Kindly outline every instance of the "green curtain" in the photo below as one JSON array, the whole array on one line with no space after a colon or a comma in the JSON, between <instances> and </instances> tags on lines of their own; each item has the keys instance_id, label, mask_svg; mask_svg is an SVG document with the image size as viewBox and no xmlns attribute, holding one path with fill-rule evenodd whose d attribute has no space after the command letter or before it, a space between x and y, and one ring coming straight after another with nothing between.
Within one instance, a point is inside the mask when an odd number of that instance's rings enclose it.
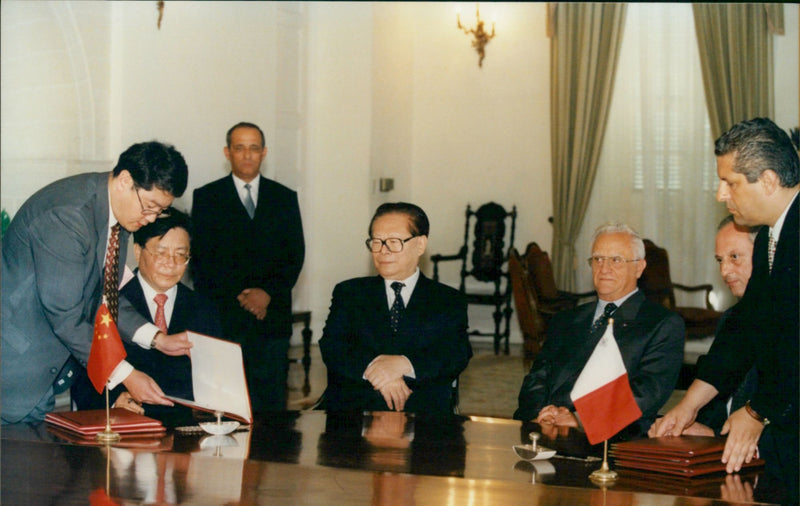
<instances>
[{"instance_id":1,"label":"green curtain","mask_svg":"<svg viewBox=\"0 0 800 506\"><path fill-rule=\"evenodd\" d=\"M714 139L740 121L757 117L772 117L774 113L772 33L783 33L783 6L774 4L705 4L693 4L693 10L705 92L712 134Z\"/></svg>"},{"instance_id":2,"label":"green curtain","mask_svg":"<svg viewBox=\"0 0 800 506\"><path fill-rule=\"evenodd\" d=\"M553 207L554 211L552 257L555 277L559 288L574 291L576 263L575 241L580 231L591 194L605 131L624 25L626 4L586 3L554 3L549 6L548 32L551 36L551 142Z\"/></svg>"}]
</instances>

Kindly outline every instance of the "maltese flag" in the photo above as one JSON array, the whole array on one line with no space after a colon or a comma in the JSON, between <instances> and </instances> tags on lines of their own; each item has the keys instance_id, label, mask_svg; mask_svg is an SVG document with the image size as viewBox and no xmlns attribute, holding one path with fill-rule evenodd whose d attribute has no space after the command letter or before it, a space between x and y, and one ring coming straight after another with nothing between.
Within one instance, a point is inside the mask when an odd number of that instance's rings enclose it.
<instances>
[{"instance_id":1,"label":"maltese flag","mask_svg":"<svg viewBox=\"0 0 800 506\"><path fill-rule=\"evenodd\" d=\"M623 360L613 333L613 319L609 319L607 328L579 376L570 395L589 441L593 445L608 440L624 428L641 417L642 413L635 401Z\"/></svg>"}]
</instances>

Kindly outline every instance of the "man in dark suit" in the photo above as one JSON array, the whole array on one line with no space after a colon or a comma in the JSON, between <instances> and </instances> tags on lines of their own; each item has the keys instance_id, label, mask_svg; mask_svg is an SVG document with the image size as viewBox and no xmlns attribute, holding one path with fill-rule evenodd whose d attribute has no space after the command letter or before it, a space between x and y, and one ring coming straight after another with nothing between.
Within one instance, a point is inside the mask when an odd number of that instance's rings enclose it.
<instances>
[{"instance_id":1,"label":"man in dark suit","mask_svg":"<svg viewBox=\"0 0 800 506\"><path fill-rule=\"evenodd\" d=\"M124 285L120 293L139 313L165 333L180 333L188 330L209 336L220 337L223 332L212 303L180 282L185 272L190 256L190 241L191 227L189 217L178 210L170 208L164 212L168 215L134 232L134 253L139 267L134 278ZM153 349L146 349L124 342L128 361L137 369L151 376L167 395L193 400L191 362L188 356L169 356ZM173 414L176 408L139 403L126 392L116 389L110 393L111 402L116 401L116 406L159 418ZM97 394L84 371L72 387L72 399L80 409L96 409L104 407L104 396Z\"/></svg>"},{"instance_id":2,"label":"man in dark suit","mask_svg":"<svg viewBox=\"0 0 800 506\"><path fill-rule=\"evenodd\" d=\"M735 223L732 215L729 215L719 224L715 242L715 258L719 265L720 273L734 297L741 298L746 288L752 273L752 254L754 240L759 227L752 229ZM718 395L698 412L697 421L682 432L686 435L694 435L713 436L718 435L731 412L741 408L754 392L757 385L757 371L753 367L732 395L725 397ZM728 308L723 314L716 333L721 329L725 319L730 315L732 308Z\"/></svg>"},{"instance_id":3,"label":"man in dark suit","mask_svg":"<svg viewBox=\"0 0 800 506\"><path fill-rule=\"evenodd\" d=\"M452 413L455 400L453 384L467 365L472 353L467 333L467 308L465 298L456 290L427 278L419 270L418 263L427 246L429 223L424 211L416 205L405 203L390 203L379 206L371 221L366 245L371 252L378 276L352 279L338 284L334 289L330 311L319 345L328 373L328 386L323 395L323 407L330 411L384 411L389 410L441 414Z\"/></svg>"},{"instance_id":4,"label":"man in dark suit","mask_svg":"<svg viewBox=\"0 0 800 506\"><path fill-rule=\"evenodd\" d=\"M296 192L260 175L260 166L267 153L263 132L253 123L238 123L227 132L224 154L231 164L232 174L195 190L192 213L194 231L192 267L195 289L215 303L221 319L225 337L242 345L247 381L254 413L286 409L287 356L292 329L292 309L291 292L301 270L305 251L302 226Z\"/></svg>"},{"instance_id":5,"label":"man in dark suit","mask_svg":"<svg viewBox=\"0 0 800 506\"><path fill-rule=\"evenodd\" d=\"M55 406L55 394L69 387L74 376L73 367L86 366L93 337L93 322L103 297L115 303L123 271L121 267L113 280L112 259L118 258L120 266L124 266L128 234L153 221L185 190L188 174L184 158L172 147L156 142L134 144L124 152L112 173L86 173L60 180L45 187L26 201L13 219L3 239L2 250L2 353L0 357L2 377L2 423L41 420ZM117 323L123 340L148 348L154 345L161 351L174 355L186 354L191 346L185 334L163 335L128 306L120 303ZM108 385L109 390L122 383L137 401L171 405L153 379L123 361L111 375ZM103 284L108 270L108 283Z\"/></svg>"},{"instance_id":6,"label":"man in dark suit","mask_svg":"<svg viewBox=\"0 0 800 506\"><path fill-rule=\"evenodd\" d=\"M679 434L695 421L698 410L718 394L729 395L754 364L758 374L758 387L744 408L732 412L721 432L728 435L722 459L729 473L739 471L743 463L751 461L757 450L767 464L767 474L781 477L785 490L784 502L796 502L798 498L798 362L800 260L798 250L798 192L800 188L800 164L797 153L787 134L768 119L758 118L736 124L716 141L717 173L720 181L716 199L725 203L737 223L749 226L764 225L756 237L753 254L753 271L744 295L725 321L708 353L698 364L698 374L682 401L653 425L650 436Z\"/></svg>"},{"instance_id":7,"label":"man in dark suit","mask_svg":"<svg viewBox=\"0 0 800 506\"><path fill-rule=\"evenodd\" d=\"M590 263L593 281L599 300L555 315L549 324L545 343L524 380L519 396L519 407L513 417L517 419L561 426L580 426L570 395L576 381L604 332L609 316L613 318L613 332L621 353L636 402L642 412L642 417L623 430L621 437L635 437L646 433L658 411L668 399L674 388L682 362L685 327L679 316L648 300L637 287L637 281L646 267L643 240L631 227L619 223L608 223L595 230Z\"/></svg>"}]
</instances>

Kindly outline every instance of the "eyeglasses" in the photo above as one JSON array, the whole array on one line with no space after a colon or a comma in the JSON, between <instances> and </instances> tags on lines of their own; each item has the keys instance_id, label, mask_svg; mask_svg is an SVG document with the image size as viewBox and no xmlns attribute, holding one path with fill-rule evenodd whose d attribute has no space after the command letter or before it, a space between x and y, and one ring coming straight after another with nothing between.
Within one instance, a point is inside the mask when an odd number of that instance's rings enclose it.
<instances>
[{"instance_id":1,"label":"eyeglasses","mask_svg":"<svg viewBox=\"0 0 800 506\"><path fill-rule=\"evenodd\" d=\"M142 249L152 256L159 262L165 262L171 258L177 265L187 265L191 257L190 253L185 251L176 251L172 253L167 249L164 248L158 249L154 252L145 247Z\"/></svg>"},{"instance_id":2,"label":"eyeglasses","mask_svg":"<svg viewBox=\"0 0 800 506\"><path fill-rule=\"evenodd\" d=\"M367 249L374 253L379 253L385 245L389 252L397 253L402 251L405 243L418 236L417 235L413 235L407 239L391 238L383 240L375 238L368 238L365 242Z\"/></svg>"},{"instance_id":3,"label":"eyeglasses","mask_svg":"<svg viewBox=\"0 0 800 506\"><path fill-rule=\"evenodd\" d=\"M607 264L614 268L619 268L626 263L637 262L642 259L633 259L629 260L624 258L620 256L614 256L610 257L604 256L596 256L591 257L587 259L587 262L590 267L600 267Z\"/></svg>"},{"instance_id":4,"label":"eyeglasses","mask_svg":"<svg viewBox=\"0 0 800 506\"><path fill-rule=\"evenodd\" d=\"M134 189L140 204L142 216L156 216L156 218L162 218L170 216L168 211L167 213L166 208L164 208L157 206L154 208L145 208L139 194L139 187L134 185Z\"/></svg>"}]
</instances>

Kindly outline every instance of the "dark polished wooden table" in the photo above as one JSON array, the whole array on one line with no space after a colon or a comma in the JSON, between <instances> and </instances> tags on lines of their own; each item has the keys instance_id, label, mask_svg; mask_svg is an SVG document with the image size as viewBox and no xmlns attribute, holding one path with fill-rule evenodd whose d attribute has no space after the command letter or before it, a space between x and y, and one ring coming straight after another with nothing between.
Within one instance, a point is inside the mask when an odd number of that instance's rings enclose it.
<instances>
[{"instance_id":1,"label":"dark polished wooden table","mask_svg":"<svg viewBox=\"0 0 800 506\"><path fill-rule=\"evenodd\" d=\"M612 486L602 489L587 478L601 463L591 458L603 447L590 447L581 433L565 430L554 439L544 435L540 443L558 450L558 455L546 461L522 462L512 450L512 445L527 441L527 433L540 427L506 419L467 417L436 419L392 413L342 414L306 411L281 413L257 420L252 427L224 437L170 430L165 437L152 439L124 439L112 447L67 440L46 424L3 425L0 451L2 490L0 498L3 504L89 504L110 496L116 503L157 504L452 504L601 504L694 505L723 504L725 499L742 503L753 502L747 493L758 487L758 472L734 478L723 475L697 482L675 479L642 479L620 470L620 479Z\"/></svg>"}]
</instances>

